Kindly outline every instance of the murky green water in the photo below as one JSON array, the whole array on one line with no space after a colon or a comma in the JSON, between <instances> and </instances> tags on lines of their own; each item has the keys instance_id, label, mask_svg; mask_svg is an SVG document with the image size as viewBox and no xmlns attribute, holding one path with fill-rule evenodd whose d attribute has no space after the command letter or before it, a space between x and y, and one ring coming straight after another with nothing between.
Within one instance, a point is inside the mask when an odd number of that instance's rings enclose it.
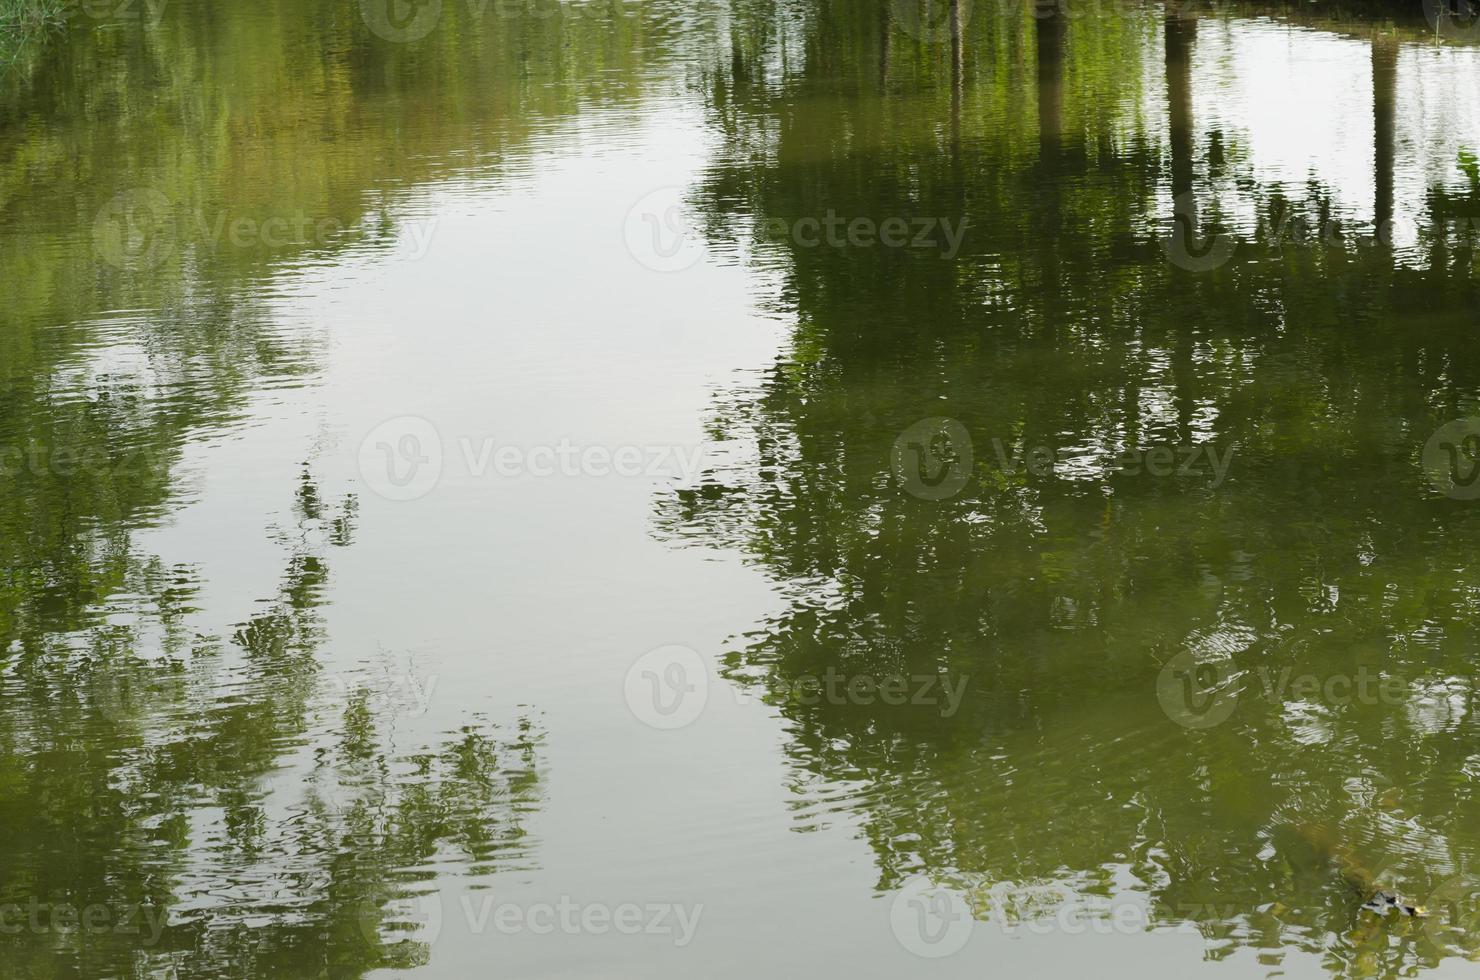
<instances>
[{"instance_id":1,"label":"murky green water","mask_svg":"<svg viewBox=\"0 0 1480 980\"><path fill-rule=\"evenodd\" d=\"M0 976L522 977L1467 975L1480 947L1480 754L1475 667L1480 650L1480 359L1480 55L1463 30L1355 17L1105 3L1039 19L1025 4L964 6L956 44L948 8L893 4L554 3L137 2L88 6L5 76L0 129ZM1429 907L1425 919L1360 910L1377 886Z\"/></svg>"}]
</instances>

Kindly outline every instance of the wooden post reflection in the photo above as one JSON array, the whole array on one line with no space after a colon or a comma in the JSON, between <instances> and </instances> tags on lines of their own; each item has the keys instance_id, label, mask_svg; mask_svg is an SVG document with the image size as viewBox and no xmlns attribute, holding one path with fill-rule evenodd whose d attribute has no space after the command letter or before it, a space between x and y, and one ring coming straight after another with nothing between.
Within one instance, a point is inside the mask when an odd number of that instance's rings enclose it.
<instances>
[{"instance_id":1,"label":"wooden post reflection","mask_svg":"<svg viewBox=\"0 0 1480 980\"><path fill-rule=\"evenodd\" d=\"M1060 154L1062 139L1062 77L1064 38L1064 18L1059 14L1055 0L1038 0L1036 8L1037 86L1040 129L1040 159L1045 163L1056 161Z\"/></svg>"},{"instance_id":2,"label":"wooden post reflection","mask_svg":"<svg viewBox=\"0 0 1480 980\"><path fill-rule=\"evenodd\" d=\"M1192 48L1196 37L1197 23L1194 19L1181 17L1169 9L1165 19L1165 66L1169 113L1169 134L1172 163L1172 188L1174 197L1181 199L1185 194L1188 207L1195 206L1190 197L1193 186L1195 141L1192 100Z\"/></svg>"},{"instance_id":3,"label":"wooden post reflection","mask_svg":"<svg viewBox=\"0 0 1480 980\"><path fill-rule=\"evenodd\" d=\"M892 0L881 0L883 10L881 32L881 48L879 68L879 86L881 93L887 90L890 71L892 50L893 17Z\"/></svg>"},{"instance_id":4,"label":"wooden post reflection","mask_svg":"<svg viewBox=\"0 0 1480 980\"><path fill-rule=\"evenodd\" d=\"M1034 10L1037 59L1037 91L1039 122L1039 165L1042 184L1037 190L1040 212L1040 260L1045 343L1057 344L1057 332L1064 319L1061 313L1063 292L1062 287L1061 235L1063 228L1061 189L1062 149L1062 82L1066 29L1065 20L1058 8L1058 0L1037 0Z\"/></svg>"},{"instance_id":5,"label":"wooden post reflection","mask_svg":"<svg viewBox=\"0 0 1480 980\"><path fill-rule=\"evenodd\" d=\"M963 77L963 49L961 0L950 0L951 87L951 125L952 141L958 152Z\"/></svg>"},{"instance_id":6,"label":"wooden post reflection","mask_svg":"<svg viewBox=\"0 0 1480 980\"><path fill-rule=\"evenodd\" d=\"M1394 215L1394 184L1396 125L1396 91L1398 48L1396 38L1379 34L1372 39L1372 63L1374 122L1374 156L1375 196L1374 219L1378 241L1391 242L1391 226Z\"/></svg>"},{"instance_id":7,"label":"wooden post reflection","mask_svg":"<svg viewBox=\"0 0 1480 980\"><path fill-rule=\"evenodd\" d=\"M1193 242L1197 233L1198 211L1194 190L1195 148L1196 141L1193 111L1192 56L1198 22L1191 17L1178 15L1175 4L1168 4L1164 22L1166 83L1168 102L1168 117L1175 234L1182 233L1184 245ZM1193 355L1192 332L1184 328L1177 332L1171 359L1178 431L1183 439L1190 439L1195 400L1193 381L1196 375Z\"/></svg>"}]
</instances>

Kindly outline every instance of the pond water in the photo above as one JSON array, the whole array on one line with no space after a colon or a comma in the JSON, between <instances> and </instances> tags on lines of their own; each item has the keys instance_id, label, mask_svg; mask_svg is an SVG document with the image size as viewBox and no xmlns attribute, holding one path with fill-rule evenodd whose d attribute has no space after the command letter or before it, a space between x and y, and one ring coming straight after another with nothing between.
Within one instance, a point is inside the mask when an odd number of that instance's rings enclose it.
<instances>
[{"instance_id":1,"label":"pond water","mask_svg":"<svg viewBox=\"0 0 1480 980\"><path fill-rule=\"evenodd\" d=\"M640 3L122 0L78 8L67 31L14 63L0 86L0 968L5 976L846 977L1467 975L1480 949L1480 719L1476 716L1480 604L1480 55L1463 26L1222 6L970 4L660 0ZM1360 909L1377 887L1429 909L1423 918Z\"/></svg>"}]
</instances>

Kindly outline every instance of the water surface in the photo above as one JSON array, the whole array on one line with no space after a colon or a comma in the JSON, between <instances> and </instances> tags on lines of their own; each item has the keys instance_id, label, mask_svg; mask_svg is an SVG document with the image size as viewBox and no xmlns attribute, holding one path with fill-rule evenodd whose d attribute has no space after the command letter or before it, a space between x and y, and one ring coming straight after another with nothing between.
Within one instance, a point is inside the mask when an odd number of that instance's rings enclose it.
<instances>
[{"instance_id":1,"label":"water surface","mask_svg":"<svg viewBox=\"0 0 1480 980\"><path fill-rule=\"evenodd\" d=\"M1480 946L1470 875L1480 875L1474 700L1480 530L1471 417L1480 412L1475 246L1480 229L1480 51L1416 25L1348 13L1100 4L1045 18L1013 3L950 9L909 4L437 4L406 10L332 0L228 6L182 1L88 11L4 80L0 133L0 970L14 976L978 976L983 974L1458 976ZM1379 918L1358 908L1378 884L1431 907L1429 919Z\"/></svg>"}]
</instances>

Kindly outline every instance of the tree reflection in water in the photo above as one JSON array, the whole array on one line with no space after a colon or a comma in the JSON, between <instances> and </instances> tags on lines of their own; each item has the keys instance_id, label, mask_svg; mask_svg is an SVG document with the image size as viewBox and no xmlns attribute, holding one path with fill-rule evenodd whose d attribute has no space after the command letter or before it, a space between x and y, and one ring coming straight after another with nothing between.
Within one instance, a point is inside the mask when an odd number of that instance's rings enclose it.
<instances>
[{"instance_id":1,"label":"tree reflection in water","mask_svg":"<svg viewBox=\"0 0 1480 980\"><path fill-rule=\"evenodd\" d=\"M1396 87L1397 41L1344 42L1343 57L1372 66L1373 101L1328 108L1374 130L1375 199L1312 175L1301 198L1261 171L1250 148L1261 122L1205 99L1259 64L1197 58L1203 39L1258 38L1260 23L1131 10L1059 22L1004 14L971 21L963 61L890 27L899 6L844 2L796 25L754 17L747 46L714 72L712 111L730 146L692 198L712 240L738 239L794 326L788 352L754 387L720 392L709 420L714 466L700 485L659 499L658 533L672 542L740 550L777 582L789 607L726 654L728 679L764 691L786 721L799 807L814 828L841 808L859 813L886 891L919 872L968 894L978 918L1051 917L1066 901L1110 915L1114 902L1147 901L1153 929L1195 924L1214 959L1251 947L1272 967L1291 948L1321 956L1334 975L1398 976L1480 948L1471 878L1480 868L1473 734L1480 514L1430 487L1419 457L1435 427L1477 410L1476 131L1448 134L1448 166L1411 219L1434 234L1388 240L1371 233L1395 216L1394 182L1420 173L1393 135L1421 92ZM890 248L825 248L755 231L830 212L847 216L936 215L971 219L960 256ZM938 416L970 434L971 468L960 491L939 500L908 492L890 469L895 438ZM937 705L797 697L797 683L832 671L847 676L950 676L970 682L962 709L948 716ZM1227 721L1198 730L1179 726L1157 696L1162 667L1175 657L1226 665L1232 709ZM1125 452L1161 446L1232 452L1225 482L1202 470L1154 475L1117 468ZM1434 919L1382 923L1357 908L1375 881L1436 905ZM1206 244L1228 234L1238 247L1206 268L1174 254L1174 218ZM1293 218L1346 233L1292 240ZM1017 462L1039 446L1056 461L1038 474ZM1351 686L1384 677L1403 680L1398 694Z\"/></svg>"},{"instance_id":2,"label":"tree reflection in water","mask_svg":"<svg viewBox=\"0 0 1480 980\"><path fill-rule=\"evenodd\" d=\"M453 853L469 873L486 873L528 862L524 817L541 800L540 729L532 717L502 727L477 718L414 752L397 746L387 706L368 683L334 686L320 665L321 615L333 551L353 544L355 500L327 501L306 469L295 500L296 527L279 537L288 553L279 593L224 641L190 629L196 585L192 570L121 555L125 586L90 612L95 624L23 637L6 667L0 713L0 908L4 913L0 955L15 975L100 976L110 975L357 976L377 967L411 967L427 960L437 884L428 868L441 852Z\"/></svg>"}]
</instances>

